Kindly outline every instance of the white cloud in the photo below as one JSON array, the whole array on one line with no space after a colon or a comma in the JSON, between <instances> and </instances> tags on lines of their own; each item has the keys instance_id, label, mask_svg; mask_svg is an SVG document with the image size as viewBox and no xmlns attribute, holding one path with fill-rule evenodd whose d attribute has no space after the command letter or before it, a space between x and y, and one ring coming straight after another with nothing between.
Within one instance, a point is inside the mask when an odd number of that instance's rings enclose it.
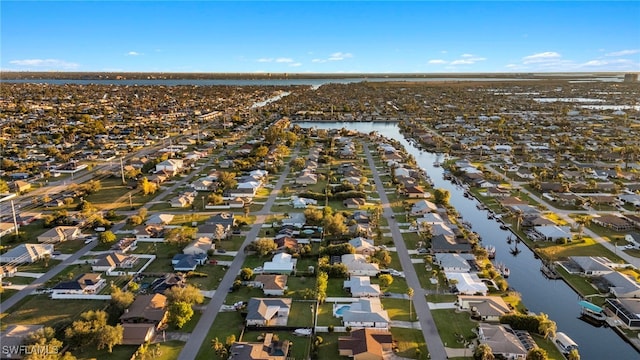
<instances>
[{"instance_id":1,"label":"white cloud","mask_svg":"<svg viewBox=\"0 0 640 360\"><path fill-rule=\"evenodd\" d=\"M348 58L352 58L354 56L350 53L347 53L337 52L332 54L331 54L329 58L327 59L330 61L340 61Z\"/></svg>"},{"instance_id":2,"label":"white cloud","mask_svg":"<svg viewBox=\"0 0 640 360\"><path fill-rule=\"evenodd\" d=\"M562 57L561 56L560 54L556 52L543 52L541 53L537 53L532 55L526 56L522 59L524 64L539 63L543 62L554 61Z\"/></svg>"},{"instance_id":3,"label":"white cloud","mask_svg":"<svg viewBox=\"0 0 640 360\"><path fill-rule=\"evenodd\" d=\"M459 60L455 60L451 62L451 65L460 65L469 64L473 64L474 62L470 60L460 59Z\"/></svg>"},{"instance_id":4,"label":"white cloud","mask_svg":"<svg viewBox=\"0 0 640 360\"><path fill-rule=\"evenodd\" d=\"M447 61L440 59L433 59L428 61L428 64L447 64Z\"/></svg>"},{"instance_id":5,"label":"white cloud","mask_svg":"<svg viewBox=\"0 0 640 360\"><path fill-rule=\"evenodd\" d=\"M462 54L461 57L463 58L455 60L450 63L450 65L469 65L473 64L477 62L486 60L486 58L476 56L472 54Z\"/></svg>"},{"instance_id":6,"label":"white cloud","mask_svg":"<svg viewBox=\"0 0 640 360\"><path fill-rule=\"evenodd\" d=\"M312 59L311 61L314 63L324 63L328 61L324 59L323 59Z\"/></svg>"},{"instance_id":7,"label":"white cloud","mask_svg":"<svg viewBox=\"0 0 640 360\"><path fill-rule=\"evenodd\" d=\"M289 64L289 66L294 67L298 67L302 65L302 63L298 62L294 63Z\"/></svg>"},{"instance_id":8,"label":"white cloud","mask_svg":"<svg viewBox=\"0 0 640 360\"><path fill-rule=\"evenodd\" d=\"M265 63L267 62L271 62L274 60L271 58L260 58L256 61L259 62Z\"/></svg>"},{"instance_id":9,"label":"white cloud","mask_svg":"<svg viewBox=\"0 0 640 360\"><path fill-rule=\"evenodd\" d=\"M293 63L294 61L294 60L290 58L286 58L282 57L283 58L278 58L274 61L276 62L279 63Z\"/></svg>"},{"instance_id":10,"label":"white cloud","mask_svg":"<svg viewBox=\"0 0 640 360\"><path fill-rule=\"evenodd\" d=\"M132 56L137 56L142 55L142 54L135 51L130 51L125 55Z\"/></svg>"},{"instance_id":11,"label":"white cloud","mask_svg":"<svg viewBox=\"0 0 640 360\"><path fill-rule=\"evenodd\" d=\"M624 50L608 53L604 55L606 56L611 56L615 57L629 55L640 53L640 49L626 49L628 50Z\"/></svg>"},{"instance_id":12,"label":"white cloud","mask_svg":"<svg viewBox=\"0 0 640 360\"><path fill-rule=\"evenodd\" d=\"M465 58L470 58L475 56L471 54L465 54L467 53L461 55L461 57Z\"/></svg>"},{"instance_id":13,"label":"white cloud","mask_svg":"<svg viewBox=\"0 0 640 360\"><path fill-rule=\"evenodd\" d=\"M581 65L584 66L600 66L609 64L609 62L602 60L591 60Z\"/></svg>"},{"instance_id":14,"label":"white cloud","mask_svg":"<svg viewBox=\"0 0 640 360\"><path fill-rule=\"evenodd\" d=\"M79 67L79 64L57 59L22 59L18 60L13 60L8 63L19 66L26 67L45 68L54 69L74 69Z\"/></svg>"},{"instance_id":15,"label":"white cloud","mask_svg":"<svg viewBox=\"0 0 640 360\"><path fill-rule=\"evenodd\" d=\"M449 53L445 50L443 50L441 51L439 52L443 54Z\"/></svg>"}]
</instances>

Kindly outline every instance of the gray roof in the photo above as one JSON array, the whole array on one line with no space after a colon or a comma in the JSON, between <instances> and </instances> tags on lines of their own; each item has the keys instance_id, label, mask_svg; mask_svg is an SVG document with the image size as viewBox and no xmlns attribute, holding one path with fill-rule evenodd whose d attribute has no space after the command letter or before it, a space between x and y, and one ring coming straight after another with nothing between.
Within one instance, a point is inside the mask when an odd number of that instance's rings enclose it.
<instances>
[{"instance_id":1,"label":"gray roof","mask_svg":"<svg viewBox=\"0 0 640 360\"><path fill-rule=\"evenodd\" d=\"M380 299L376 298L364 299L360 297L359 301L351 304L349 309L344 311L342 317L344 322L377 322L375 323L390 322L387 311L382 309Z\"/></svg>"},{"instance_id":2,"label":"gray roof","mask_svg":"<svg viewBox=\"0 0 640 360\"><path fill-rule=\"evenodd\" d=\"M271 307L286 308L290 308L291 306L292 299L288 298L251 298L248 303L247 308L247 315L246 320L269 320L271 317L268 310Z\"/></svg>"}]
</instances>

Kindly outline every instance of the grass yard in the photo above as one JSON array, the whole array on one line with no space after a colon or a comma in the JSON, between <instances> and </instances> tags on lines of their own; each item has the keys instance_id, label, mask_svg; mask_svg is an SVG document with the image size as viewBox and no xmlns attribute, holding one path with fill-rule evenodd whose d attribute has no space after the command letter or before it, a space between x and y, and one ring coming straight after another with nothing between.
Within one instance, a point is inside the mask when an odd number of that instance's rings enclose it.
<instances>
[{"instance_id":1,"label":"grass yard","mask_svg":"<svg viewBox=\"0 0 640 360\"><path fill-rule=\"evenodd\" d=\"M325 303L318 306L317 326L330 326L328 325L342 326L341 319L333 316L333 303Z\"/></svg>"},{"instance_id":2,"label":"grass yard","mask_svg":"<svg viewBox=\"0 0 640 360\"><path fill-rule=\"evenodd\" d=\"M556 271L575 289L583 296L595 294L599 294L599 292L586 278L579 275L569 274L564 268L560 266L556 266Z\"/></svg>"},{"instance_id":3,"label":"grass yard","mask_svg":"<svg viewBox=\"0 0 640 360\"><path fill-rule=\"evenodd\" d=\"M224 276L226 272L226 266L215 265L209 264L205 264L207 265L200 266L196 268L196 272L204 273L208 275L207 277L188 277L188 283L194 284L196 286L200 289L205 290L216 290L221 280Z\"/></svg>"},{"instance_id":4,"label":"grass yard","mask_svg":"<svg viewBox=\"0 0 640 360\"><path fill-rule=\"evenodd\" d=\"M224 343L227 336L234 334L238 339L243 327L243 320L239 312L221 312L217 314L216 319L211 327L205 340L200 349L196 359L199 360L209 360L213 359L226 360L228 357L219 357L211 347L211 341L215 338Z\"/></svg>"},{"instance_id":5,"label":"grass yard","mask_svg":"<svg viewBox=\"0 0 640 360\"><path fill-rule=\"evenodd\" d=\"M456 334L463 335L464 339L471 340L476 338L476 335L471 331L477 326L477 322L470 319L470 314L466 312L457 312L451 309L440 310L431 311L439 333L442 340L446 347L455 348L463 348L464 344L460 342L456 336Z\"/></svg>"},{"instance_id":6,"label":"grass yard","mask_svg":"<svg viewBox=\"0 0 640 360\"><path fill-rule=\"evenodd\" d=\"M47 262L43 259L33 263L19 266L19 270L22 272L45 273L49 270L62 262L62 260L57 260L52 258Z\"/></svg>"},{"instance_id":7,"label":"grass yard","mask_svg":"<svg viewBox=\"0 0 640 360\"><path fill-rule=\"evenodd\" d=\"M3 328L10 324L40 324L56 328L60 325L65 325L77 319L81 313L90 310L104 309L108 305L108 301L94 300L51 300L48 295L34 295L24 299L14 307L12 309L10 314L4 313L0 315Z\"/></svg>"},{"instance_id":8,"label":"grass yard","mask_svg":"<svg viewBox=\"0 0 640 360\"><path fill-rule=\"evenodd\" d=\"M55 244L55 250L59 251L64 254L71 254L76 252L86 245L83 240L79 239L75 240L71 240L62 242Z\"/></svg>"},{"instance_id":9,"label":"grass yard","mask_svg":"<svg viewBox=\"0 0 640 360\"><path fill-rule=\"evenodd\" d=\"M383 306L383 307L388 313L391 320L400 321L416 321L416 314L412 302L411 306L412 306L411 320L409 314L409 300L399 299L394 299L384 298L380 300Z\"/></svg>"},{"instance_id":10,"label":"grass yard","mask_svg":"<svg viewBox=\"0 0 640 360\"><path fill-rule=\"evenodd\" d=\"M313 326L313 322L314 316L312 310L315 311L315 302L299 301L293 301L287 322L287 326L293 326L303 328L309 328Z\"/></svg>"},{"instance_id":11,"label":"grass yard","mask_svg":"<svg viewBox=\"0 0 640 360\"><path fill-rule=\"evenodd\" d=\"M343 287L345 279L339 279L329 278L326 294L327 294L327 297L350 297L350 295Z\"/></svg>"},{"instance_id":12,"label":"grass yard","mask_svg":"<svg viewBox=\"0 0 640 360\"><path fill-rule=\"evenodd\" d=\"M288 359L300 359L300 360L308 358L309 344L311 337L299 337L295 335L290 332L281 331L272 332L282 341L285 340L289 340L291 343L289 350L289 355ZM264 331L246 331L243 336L242 341L253 342L262 342L257 338L264 333Z\"/></svg>"},{"instance_id":13,"label":"grass yard","mask_svg":"<svg viewBox=\"0 0 640 360\"><path fill-rule=\"evenodd\" d=\"M226 296L225 303L231 305L237 302L242 301L247 301L251 298L255 297L260 298L265 296L262 290L257 288L245 286L241 286L240 288L231 292ZM226 289L219 289L219 291L229 291Z\"/></svg>"},{"instance_id":14,"label":"grass yard","mask_svg":"<svg viewBox=\"0 0 640 360\"><path fill-rule=\"evenodd\" d=\"M290 276L287 281L287 288L288 288L286 296L295 299L305 299L305 296L309 296L308 290L306 289L313 290L315 287L316 281L315 277L311 277L297 276L296 277ZM314 296L312 295L307 299L311 299Z\"/></svg>"},{"instance_id":15,"label":"grass yard","mask_svg":"<svg viewBox=\"0 0 640 360\"><path fill-rule=\"evenodd\" d=\"M347 357L338 355L338 338L342 336L347 336L347 333L321 333L317 335L323 339L323 343L319 346L318 351L318 359L326 359L347 360L351 358Z\"/></svg>"},{"instance_id":16,"label":"grass yard","mask_svg":"<svg viewBox=\"0 0 640 360\"><path fill-rule=\"evenodd\" d=\"M11 296L19 291L20 290L13 289L9 289L3 288L3 290L0 294L0 301L4 301L11 297Z\"/></svg>"},{"instance_id":17,"label":"grass yard","mask_svg":"<svg viewBox=\"0 0 640 360\"><path fill-rule=\"evenodd\" d=\"M621 258L609 250L598 243L593 238L584 237L583 240L575 240L569 243L562 245L557 245L553 243L534 243L536 250L541 256L550 260L554 261L572 256L603 256L607 257L614 262L624 262Z\"/></svg>"},{"instance_id":18,"label":"grass yard","mask_svg":"<svg viewBox=\"0 0 640 360\"><path fill-rule=\"evenodd\" d=\"M127 360L131 359L131 358L138 348L138 346L134 345L118 345L113 348L112 353L108 353L107 349L98 350L93 346L88 346L78 349L70 352L79 360L86 360L101 359L106 358L114 360Z\"/></svg>"},{"instance_id":19,"label":"grass yard","mask_svg":"<svg viewBox=\"0 0 640 360\"><path fill-rule=\"evenodd\" d=\"M548 355L548 359L563 360L565 358L559 350L551 340L546 340L541 336L532 332L531 334L534 340L538 346L546 351Z\"/></svg>"},{"instance_id":20,"label":"grass yard","mask_svg":"<svg viewBox=\"0 0 640 360\"><path fill-rule=\"evenodd\" d=\"M395 328L391 328L391 332L393 336L393 340L397 342L398 351L396 354L401 357L417 359L419 354L416 354L416 349L420 349L421 357L426 355L428 352L422 331L415 329Z\"/></svg>"}]
</instances>

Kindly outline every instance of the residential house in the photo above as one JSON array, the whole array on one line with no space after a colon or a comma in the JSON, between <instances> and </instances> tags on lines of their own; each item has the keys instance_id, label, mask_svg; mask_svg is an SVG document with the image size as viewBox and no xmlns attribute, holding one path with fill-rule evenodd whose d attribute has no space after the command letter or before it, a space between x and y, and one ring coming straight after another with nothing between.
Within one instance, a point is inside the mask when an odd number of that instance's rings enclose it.
<instances>
[{"instance_id":1,"label":"residential house","mask_svg":"<svg viewBox=\"0 0 640 360\"><path fill-rule=\"evenodd\" d=\"M292 196L291 199L291 203L294 208L307 208L308 205L317 205L317 200L314 199L302 198L296 196Z\"/></svg>"},{"instance_id":2,"label":"residential house","mask_svg":"<svg viewBox=\"0 0 640 360\"><path fill-rule=\"evenodd\" d=\"M31 189L31 183L25 181L19 180L17 180L13 182L13 187L15 192L20 193L22 194Z\"/></svg>"},{"instance_id":3,"label":"residential house","mask_svg":"<svg viewBox=\"0 0 640 360\"><path fill-rule=\"evenodd\" d=\"M299 246L298 240L290 236L279 236L274 239L274 241L277 246L276 252L282 252L295 253L299 252Z\"/></svg>"},{"instance_id":4,"label":"residential house","mask_svg":"<svg viewBox=\"0 0 640 360\"><path fill-rule=\"evenodd\" d=\"M286 326L292 302L292 298L251 298L248 303L246 321L247 326Z\"/></svg>"},{"instance_id":5,"label":"residential house","mask_svg":"<svg viewBox=\"0 0 640 360\"><path fill-rule=\"evenodd\" d=\"M134 228L134 232L137 240L145 241L156 240L164 240L165 227L159 225L141 225Z\"/></svg>"},{"instance_id":6,"label":"residential house","mask_svg":"<svg viewBox=\"0 0 640 360\"><path fill-rule=\"evenodd\" d=\"M180 159L169 159L156 164L155 168L157 173L161 173L160 172L168 174L171 176L174 176L180 172L181 172L184 167L184 162Z\"/></svg>"},{"instance_id":7,"label":"residential house","mask_svg":"<svg viewBox=\"0 0 640 360\"><path fill-rule=\"evenodd\" d=\"M359 254L344 254L341 258L341 262L346 266L348 271L351 276L375 276L380 272L378 264L368 262L367 257L363 255Z\"/></svg>"},{"instance_id":8,"label":"residential house","mask_svg":"<svg viewBox=\"0 0 640 360\"><path fill-rule=\"evenodd\" d=\"M608 309L613 312L618 319L626 326L633 329L640 329L640 298L623 298L619 299L611 298L607 298L605 300Z\"/></svg>"},{"instance_id":9,"label":"residential house","mask_svg":"<svg viewBox=\"0 0 640 360\"><path fill-rule=\"evenodd\" d=\"M123 327L123 344L128 345L137 345L151 342L154 338L158 330L166 323L168 314L167 308L168 304L166 296L159 294L152 294L148 295L138 295L134 301L120 318L120 321Z\"/></svg>"},{"instance_id":10,"label":"residential house","mask_svg":"<svg viewBox=\"0 0 640 360\"><path fill-rule=\"evenodd\" d=\"M167 225L174 219L174 215L172 214L167 214L157 213L149 216L149 217L145 222L146 225Z\"/></svg>"},{"instance_id":11,"label":"residential house","mask_svg":"<svg viewBox=\"0 0 640 360\"><path fill-rule=\"evenodd\" d=\"M344 206L349 209L357 209L361 206L364 206L366 203L366 199L362 198L348 198L344 200L343 201L343 206Z\"/></svg>"},{"instance_id":12,"label":"residential house","mask_svg":"<svg viewBox=\"0 0 640 360\"><path fill-rule=\"evenodd\" d=\"M629 221L622 217L617 216L608 214L603 214L592 218L592 222L601 226L609 228L615 231L623 231L631 229L633 226Z\"/></svg>"},{"instance_id":13,"label":"residential house","mask_svg":"<svg viewBox=\"0 0 640 360\"><path fill-rule=\"evenodd\" d=\"M13 222L0 222L0 237L2 237L8 235L12 233L17 233L17 229L19 229L19 223L17 227L16 226Z\"/></svg>"},{"instance_id":14,"label":"residential house","mask_svg":"<svg viewBox=\"0 0 640 360\"><path fill-rule=\"evenodd\" d=\"M633 226L640 229L640 215L630 214L626 214L625 217L629 222L633 224Z\"/></svg>"},{"instance_id":15,"label":"residential house","mask_svg":"<svg viewBox=\"0 0 640 360\"><path fill-rule=\"evenodd\" d=\"M419 200L413 204L411 209L410 214L414 216L424 215L428 213L435 212L437 211L437 205L429 201L425 200Z\"/></svg>"},{"instance_id":16,"label":"residential house","mask_svg":"<svg viewBox=\"0 0 640 360\"><path fill-rule=\"evenodd\" d=\"M176 271L180 271L183 272L194 271L198 265L204 265L208 259L207 254L198 253L194 254L175 254L171 261L175 272Z\"/></svg>"},{"instance_id":17,"label":"residential house","mask_svg":"<svg viewBox=\"0 0 640 360\"><path fill-rule=\"evenodd\" d=\"M570 241L572 238L571 229L569 226L548 225L536 226L531 229L541 240L548 241L555 241L561 239L566 239Z\"/></svg>"},{"instance_id":18,"label":"residential house","mask_svg":"<svg viewBox=\"0 0 640 360\"><path fill-rule=\"evenodd\" d=\"M20 244L0 256L0 263L12 263L17 264L32 263L44 258L46 255L51 256L54 250L54 244Z\"/></svg>"},{"instance_id":19,"label":"residential house","mask_svg":"<svg viewBox=\"0 0 640 360\"><path fill-rule=\"evenodd\" d=\"M495 325L480 323L478 330L478 341L482 344L488 345L492 350L493 354L506 359L525 359L528 351L515 334L507 325Z\"/></svg>"},{"instance_id":20,"label":"residential house","mask_svg":"<svg viewBox=\"0 0 640 360\"><path fill-rule=\"evenodd\" d=\"M368 212L364 210L355 210L352 215L351 218L357 222L355 223L362 224L369 224L370 220L370 217Z\"/></svg>"},{"instance_id":21,"label":"residential house","mask_svg":"<svg viewBox=\"0 0 640 360\"><path fill-rule=\"evenodd\" d=\"M163 294L166 290L174 287L175 286L182 287L186 287L186 278L184 274L167 273L160 277L155 279L151 284L149 288L148 292L155 294Z\"/></svg>"},{"instance_id":22,"label":"residential house","mask_svg":"<svg viewBox=\"0 0 640 360\"><path fill-rule=\"evenodd\" d=\"M297 228L301 228L305 225L306 221L306 216L302 213L290 213L288 217L284 218L281 222L283 226L291 225Z\"/></svg>"},{"instance_id":23,"label":"residential house","mask_svg":"<svg viewBox=\"0 0 640 360\"><path fill-rule=\"evenodd\" d=\"M610 265L613 263L607 258L603 257L581 256L572 256L568 259L579 268L581 275L588 276L601 276L610 273L614 271Z\"/></svg>"},{"instance_id":24,"label":"residential house","mask_svg":"<svg viewBox=\"0 0 640 360\"><path fill-rule=\"evenodd\" d=\"M222 212L211 216L210 218L205 221L205 225L221 225L225 233L226 237L232 229L236 224L234 213L226 212ZM213 238L217 238L215 236L208 236ZM200 236L207 236L209 235L204 234ZM198 232L200 235L200 227Z\"/></svg>"},{"instance_id":25,"label":"residential house","mask_svg":"<svg viewBox=\"0 0 640 360\"><path fill-rule=\"evenodd\" d=\"M475 256L472 254L444 253L437 253L433 256L435 257L435 261L439 266L442 271L449 272L470 272L473 268L471 264L475 262Z\"/></svg>"},{"instance_id":26,"label":"residential house","mask_svg":"<svg viewBox=\"0 0 640 360\"><path fill-rule=\"evenodd\" d=\"M362 237L357 237L350 240L349 239L349 243L356 249L356 254L360 254L366 256L373 256L377 250L377 248L374 244L374 240Z\"/></svg>"},{"instance_id":27,"label":"residential house","mask_svg":"<svg viewBox=\"0 0 640 360\"><path fill-rule=\"evenodd\" d=\"M355 330L350 332L348 336L339 336L338 341L339 355L350 357L356 360L381 360L389 358L393 345L392 334L386 330L369 328Z\"/></svg>"},{"instance_id":28,"label":"residential house","mask_svg":"<svg viewBox=\"0 0 640 360\"><path fill-rule=\"evenodd\" d=\"M487 295L488 289L485 283L481 281L477 274L473 273L449 272L445 272L445 276L450 284L454 284L455 292L459 294L468 295L478 295L476 294Z\"/></svg>"},{"instance_id":29,"label":"residential house","mask_svg":"<svg viewBox=\"0 0 640 360\"><path fill-rule=\"evenodd\" d=\"M274 255L273 259L264 263L263 268L263 272L269 274L283 274L290 275L295 272L296 268L297 259L293 258L290 254L284 253L279 253Z\"/></svg>"},{"instance_id":30,"label":"residential house","mask_svg":"<svg viewBox=\"0 0 640 360\"><path fill-rule=\"evenodd\" d=\"M309 170L306 169L302 171L298 177L296 177L295 182L296 184L309 185L317 184L318 178L317 180L317 175Z\"/></svg>"},{"instance_id":31,"label":"residential house","mask_svg":"<svg viewBox=\"0 0 640 360\"><path fill-rule=\"evenodd\" d=\"M496 296L478 296L458 295L456 304L460 310L470 311L473 318L483 321L498 322L501 316L511 313L513 311L508 304L504 301L502 297Z\"/></svg>"},{"instance_id":32,"label":"residential house","mask_svg":"<svg viewBox=\"0 0 640 360\"><path fill-rule=\"evenodd\" d=\"M344 326L349 326L353 328L377 328L388 329L390 320L389 316L386 310L383 310L381 302L379 298L360 298L358 301L351 303L348 308L342 312L342 321Z\"/></svg>"},{"instance_id":33,"label":"residential house","mask_svg":"<svg viewBox=\"0 0 640 360\"><path fill-rule=\"evenodd\" d=\"M197 192L193 191L195 192L187 192L183 193L176 197L171 200L170 203L171 207L176 208L182 208L190 206L193 204L197 195Z\"/></svg>"},{"instance_id":34,"label":"residential house","mask_svg":"<svg viewBox=\"0 0 640 360\"><path fill-rule=\"evenodd\" d=\"M253 343L249 342L234 342L229 349L229 360L284 360L289 359L288 355L291 344L289 340L276 340L273 333L266 333L262 342L257 342Z\"/></svg>"},{"instance_id":35,"label":"residential house","mask_svg":"<svg viewBox=\"0 0 640 360\"><path fill-rule=\"evenodd\" d=\"M85 273L70 281L65 281L58 284L52 288L53 294L97 294L106 284L105 279L101 278L101 274L97 273Z\"/></svg>"},{"instance_id":36,"label":"residential house","mask_svg":"<svg viewBox=\"0 0 640 360\"><path fill-rule=\"evenodd\" d=\"M17 350L24 344L29 335L43 328L43 325L33 325L13 324L8 326L0 335L0 344L2 344L2 351L1 355L2 359L20 359L25 355L23 352ZM16 351L12 351L14 348Z\"/></svg>"},{"instance_id":37,"label":"residential house","mask_svg":"<svg viewBox=\"0 0 640 360\"><path fill-rule=\"evenodd\" d=\"M80 236L81 232L80 228L73 226L58 226L49 230L37 237L38 242L45 243L56 243L71 240L75 240Z\"/></svg>"},{"instance_id":38,"label":"residential house","mask_svg":"<svg viewBox=\"0 0 640 360\"><path fill-rule=\"evenodd\" d=\"M356 298L365 297L376 297L380 296L380 286L376 284L371 284L370 277L366 276L351 276L349 280L345 280L343 283L343 288L348 289L352 297Z\"/></svg>"},{"instance_id":39,"label":"residential house","mask_svg":"<svg viewBox=\"0 0 640 360\"><path fill-rule=\"evenodd\" d=\"M609 273L602 276L602 279L606 281L609 285L609 292L618 298L640 298L640 284L634 279L620 272L615 271L610 273Z\"/></svg>"},{"instance_id":40,"label":"residential house","mask_svg":"<svg viewBox=\"0 0 640 360\"><path fill-rule=\"evenodd\" d=\"M430 194L424 190L421 186L415 185L413 186L409 186L404 188L404 194L410 198L419 198L421 199L430 197Z\"/></svg>"},{"instance_id":41,"label":"residential house","mask_svg":"<svg viewBox=\"0 0 640 360\"><path fill-rule=\"evenodd\" d=\"M625 235L625 240L627 241L636 248L639 248L640 246L640 233L635 232L633 233L629 233Z\"/></svg>"},{"instance_id":42,"label":"residential house","mask_svg":"<svg viewBox=\"0 0 640 360\"><path fill-rule=\"evenodd\" d=\"M261 288L265 295L274 296L283 296L285 291L287 288L286 283L287 285L288 275L268 275L262 274L256 276L254 282L257 288Z\"/></svg>"},{"instance_id":43,"label":"residential house","mask_svg":"<svg viewBox=\"0 0 640 360\"><path fill-rule=\"evenodd\" d=\"M189 244L183 249L183 253L188 255L192 255L201 254L207 255L209 251L215 250L215 245L210 237L198 237Z\"/></svg>"},{"instance_id":44,"label":"residential house","mask_svg":"<svg viewBox=\"0 0 640 360\"><path fill-rule=\"evenodd\" d=\"M436 235L431 238L431 253L470 253L472 249L471 245L466 239L458 238L454 236Z\"/></svg>"},{"instance_id":45,"label":"residential house","mask_svg":"<svg viewBox=\"0 0 640 360\"><path fill-rule=\"evenodd\" d=\"M138 257L130 255L125 254L120 252L113 252L105 254L99 256L92 266L92 271L97 272L109 272L114 270L117 268L124 268L128 269L133 268L137 261L138 261Z\"/></svg>"}]
</instances>

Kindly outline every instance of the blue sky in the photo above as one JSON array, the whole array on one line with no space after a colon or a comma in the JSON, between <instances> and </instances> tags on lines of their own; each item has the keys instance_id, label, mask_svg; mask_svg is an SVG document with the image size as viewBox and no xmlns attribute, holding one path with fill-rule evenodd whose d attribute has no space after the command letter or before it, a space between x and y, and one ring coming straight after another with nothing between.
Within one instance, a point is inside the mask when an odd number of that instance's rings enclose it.
<instances>
[{"instance_id":1,"label":"blue sky","mask_svg":"<svg viewBox=\"0 0 640 360\"><path fill-rule=\"evenodd\" d=\"M553 1L499 2L427 1L390 2L350 1L328 2L301 1L259 2L187 1L74 1L68 2L3 0L0 6L0 66L1 70L56 71L206 72L339 73L403 73L589 71L640 71L640 2Z\"/></svg>"}]
</instances>

